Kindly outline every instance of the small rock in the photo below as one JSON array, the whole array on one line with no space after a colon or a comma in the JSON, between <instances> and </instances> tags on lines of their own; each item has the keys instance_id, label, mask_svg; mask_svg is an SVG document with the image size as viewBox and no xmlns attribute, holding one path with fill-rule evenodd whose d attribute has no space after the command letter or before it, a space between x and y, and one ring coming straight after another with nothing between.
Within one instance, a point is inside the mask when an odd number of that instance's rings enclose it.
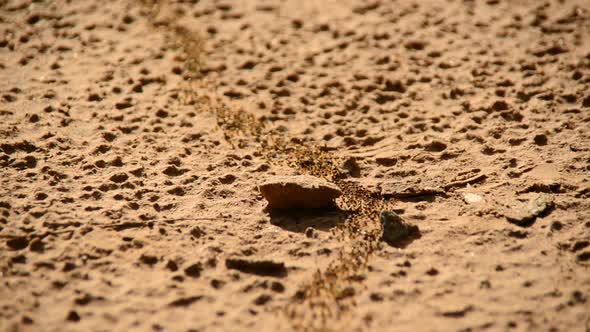
<instances>
[{"instance_id":1,"label":"small rock","mask_svg":"<svg viewBox=\"0 0 590 332\"><path fill-rule=\"evenodd\" d=\"M470 204L474 204L479 203L483 201L483 198L479 195L472 193L463 193L463 198L466 203Z\"/></svg>"},{"instance_id":2,"label":"small rock","mask_svg":"<svg viewBox=\"0 0 590 332\"><path fill-rule=\"evenodd\" d=\"M420 232L418 226L404 222L401 217L394 212L390 211L381 211L380 220L383 230L382 240L394 246L398 246L409 240L420 236Z\"/></svg>"},{"instance_id":3,"label":"small rock","mask_svg":"<svg viewBox=\"0 0 590 332\"><path fill-rule=\"evenodd\" d=\"M307 238L316 238L318 237L317 233L313 227L307 227L305 231L305 234Z\"/></svg>"},{"instance_id":4,"label":"small rock","mask_svg":"<svg viewBox=\"0 0 590 332\"><path fill-rule=\"evenodd\" d=\"M527 226L531 224L535 221L537 217L542 215L552 208L553 202L548 198L544 196L538 196L538 197L529 201L528 204L514 208L504 213L506 219L510 222L520 226Z\"/></svg>"},{"instance_id":5,"label":"small rock","mask_svg":"<svg viewBox=\"0 0 590 332\"><path fill-rule=\"evenodd\" d=\"M332 206L334 202L333 200L342 194L341 190L335 185L322 179L316 177L305 175L300 175L296 176L276 176L271 178L258 187L262 195L268 202L268 208L274 209L301 208L320 208Z\"/></svg>"},{"instance_id":6,"label":"small rock","mask_svg":"<svg viewBox=\"0 0 590 332\"><path fill-rule=\"evenodd\" d=\"M445 193L442 189L435 187L425 186L421 184L408 183L390 182L386 182L381 185L381 194L386 197L403 198L437 195L441 195Z\"/></svg>"},{"instance_id":7,"label":"small rock","mask_svg":"<svg viewBox=\"0 0 590 332\"><path fill-rule=\"evenodd\" d=\"M361 173L361 169L356 159L351 157L342 162L341 168L343 169L348 176L356 178L360 177Z\"/></svg>"}]
</instances>

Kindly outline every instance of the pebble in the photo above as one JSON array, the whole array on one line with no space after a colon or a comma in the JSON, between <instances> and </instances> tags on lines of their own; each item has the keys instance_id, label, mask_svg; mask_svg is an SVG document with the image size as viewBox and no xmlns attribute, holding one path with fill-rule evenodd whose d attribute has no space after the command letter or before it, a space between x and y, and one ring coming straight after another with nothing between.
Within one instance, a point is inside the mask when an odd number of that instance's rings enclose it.
<instances>
[{"instance_id":1,"label":"pebble","mask_svg":"<svg viewBox=\"0 0 590 332\"><path fill-rule=\"evenodd\" d=\"M441 195L445 193L442 189L437 187L431 186L427 186L420 184L408 183L390 182L386 182L381 185L381 194L386 197L403 198L407 198L425 196L437 195Z\"/></svg>"},{"instance_id":2,"label":"pebble","mask_svg":"<svg viewBox=\"0 0 590 332\"><path fill-rule=\"evenodd\" d=\"M420 233L418 226L404 222L402 218L394 212L390 211L382 211L380 215L380 220L383 230L382 239L386 242L394 246L399 246L403 244L407 241L413 238L419 237Z\"/></svg>"},{"instance_id":3,"label":"pebble","mask_svg":"<svg viewBox=\"0 0 590 332\"><path fill-rule=\"evenodd\" d=\"M258 187L262 195L268 202L268 208L273 209L306 208L320 208L333 206L335 198L339 197L342 193L338 186L320 178L306 175L298 175L296 176L275 176L268 179Z\"/></svg>"},{"instance_id":4,"label":"pebble","mask_svg":"<svg viewBox=\"0 0 590 332\"><path fill-rule=\"evenodd\" d=\"M471 204L475 204L483 201L483 198L479 195L472 193L463 193L463 198L466 203Z\"/></svg>"},{"instance_id":5,"label":"pebble","mask_svg":"<svg viewBox=\"0 0 590 332\"><path fill-rule=\"evenodd\" d=\"M544 215L547 211L551 209L554 203L548 198L541 195L528 201L529 202L525 205L518 206L512 209L505 212L505 216L508 221L517 225L522 226L527 226L531 225L535 221L537 217Z\"/></svg>"},{"instance_id":6,"label":"pebble","mask_svg":"<svg viewBox=\"0 0 590 332\"><path fill-rule=\"evenodd\" d=\"M317 238L318 236L318 235L314 228L310 227L307 227L305 231L305 236L308 238Z\"/></svg>"},{"instance_id":7,"label":"pebble","mask_svg":"<svg viewBox=\"0 0 590 332\"><path fill-rule=\"evenodd\" d=\"M341 167L342 169L348 176L356 178L360 177L361 173L361 169L356 159L352 158L348 158L342 162Z\"/></svg>"}]
</instances>

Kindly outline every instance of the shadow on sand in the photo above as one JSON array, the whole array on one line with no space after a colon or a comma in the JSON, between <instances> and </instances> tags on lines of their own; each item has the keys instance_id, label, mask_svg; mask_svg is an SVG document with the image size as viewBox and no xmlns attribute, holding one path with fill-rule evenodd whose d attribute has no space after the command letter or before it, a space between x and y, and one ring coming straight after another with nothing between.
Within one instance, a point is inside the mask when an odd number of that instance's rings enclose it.
<instances>
[{"instance_id":1,"label":"shadow on sand","mask_svg":"<svg viewBox=\"0 0 590 332\"><path fill-rule=\"evenodd\" d=\"M387 241L382 238L381 240L390 246L393 247L400 249L404 249L407 247L416 240L420 239L422 236L421 232L419 230L417 231L412 233L403 239L402 239L395 241Z\"/></svg>"},{"instance_id":2,"label":"shadow on sand","mask_svg":"<svg viewBox=\"0 0 590 332\"><path fill-rule=\"evenodd\" d=\"M307 228L311 227L319 231L328 231L333 228L344 222L351 212L341 210L336 207L331 208L317 209L267 209L266 211L270 216L272 224L291 232L304 233Z\"/></svg>"}]
</instances>

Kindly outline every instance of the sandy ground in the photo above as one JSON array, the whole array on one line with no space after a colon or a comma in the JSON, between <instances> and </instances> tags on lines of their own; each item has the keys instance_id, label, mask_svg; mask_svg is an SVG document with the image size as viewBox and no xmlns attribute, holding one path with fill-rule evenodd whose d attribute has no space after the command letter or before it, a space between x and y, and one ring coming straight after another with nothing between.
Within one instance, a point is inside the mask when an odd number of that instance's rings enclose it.
<instances>
[{"instance_id":1,"label":"sandy ground","mask_svg":"<svg viewBox=\"0 0 590 332\"><path fill-rule=\"evenodd\" d=\"M433 1L211 1L42 1L2 0L0 12L0 331L288 331L292 330L357 331L590 331L590 9L586 1L467 1L449 0ZM271 212L255 187L268 177L310 173L338 184L345 193L335 210ZM401 246L390 246L378 238L380 209L389 209L420 229L420 236ZM271 261L285 267L279 274L255 268L238 270L234 260Z\"/></svg>"}]
</instances>

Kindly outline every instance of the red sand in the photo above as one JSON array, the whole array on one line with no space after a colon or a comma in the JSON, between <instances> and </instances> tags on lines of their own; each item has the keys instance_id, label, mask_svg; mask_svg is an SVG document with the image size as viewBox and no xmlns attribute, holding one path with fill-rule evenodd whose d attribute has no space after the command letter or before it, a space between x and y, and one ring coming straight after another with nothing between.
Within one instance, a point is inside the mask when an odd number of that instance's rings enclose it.
<instances>
[{"instance_id":1,"label":"red sand","mask_svg":"<svg viewBox=\"0 0 590 332\"><path fill-rule=\"evenodd\" d=\"M286 331L290 330L451 331L589 331L590 325L590 12L584 1L299 1L166 1L155 7L132 1L7 1L0 1L0 331ZM421 236L400 249L384 244L375 248L358 269L332 279L314 274L354 259L353 249L364 248L363 229L350 230L347 211L269 213L256 187L268 176L304 173L286 160L294 155L280 152L272 158L260 151L260 137L281 138L294 146L321 147L331 161L358 165L346 180L382 199L406 221L420 227ZM238 257L252 262L273 261L239 269L225 260ZM351 216L373 231L380 224L353 211ZM300 291L333 279L321 288L326 297ZM531 213L528 205L542 199L541 207Z\"/></svg>"}]
</instances>

